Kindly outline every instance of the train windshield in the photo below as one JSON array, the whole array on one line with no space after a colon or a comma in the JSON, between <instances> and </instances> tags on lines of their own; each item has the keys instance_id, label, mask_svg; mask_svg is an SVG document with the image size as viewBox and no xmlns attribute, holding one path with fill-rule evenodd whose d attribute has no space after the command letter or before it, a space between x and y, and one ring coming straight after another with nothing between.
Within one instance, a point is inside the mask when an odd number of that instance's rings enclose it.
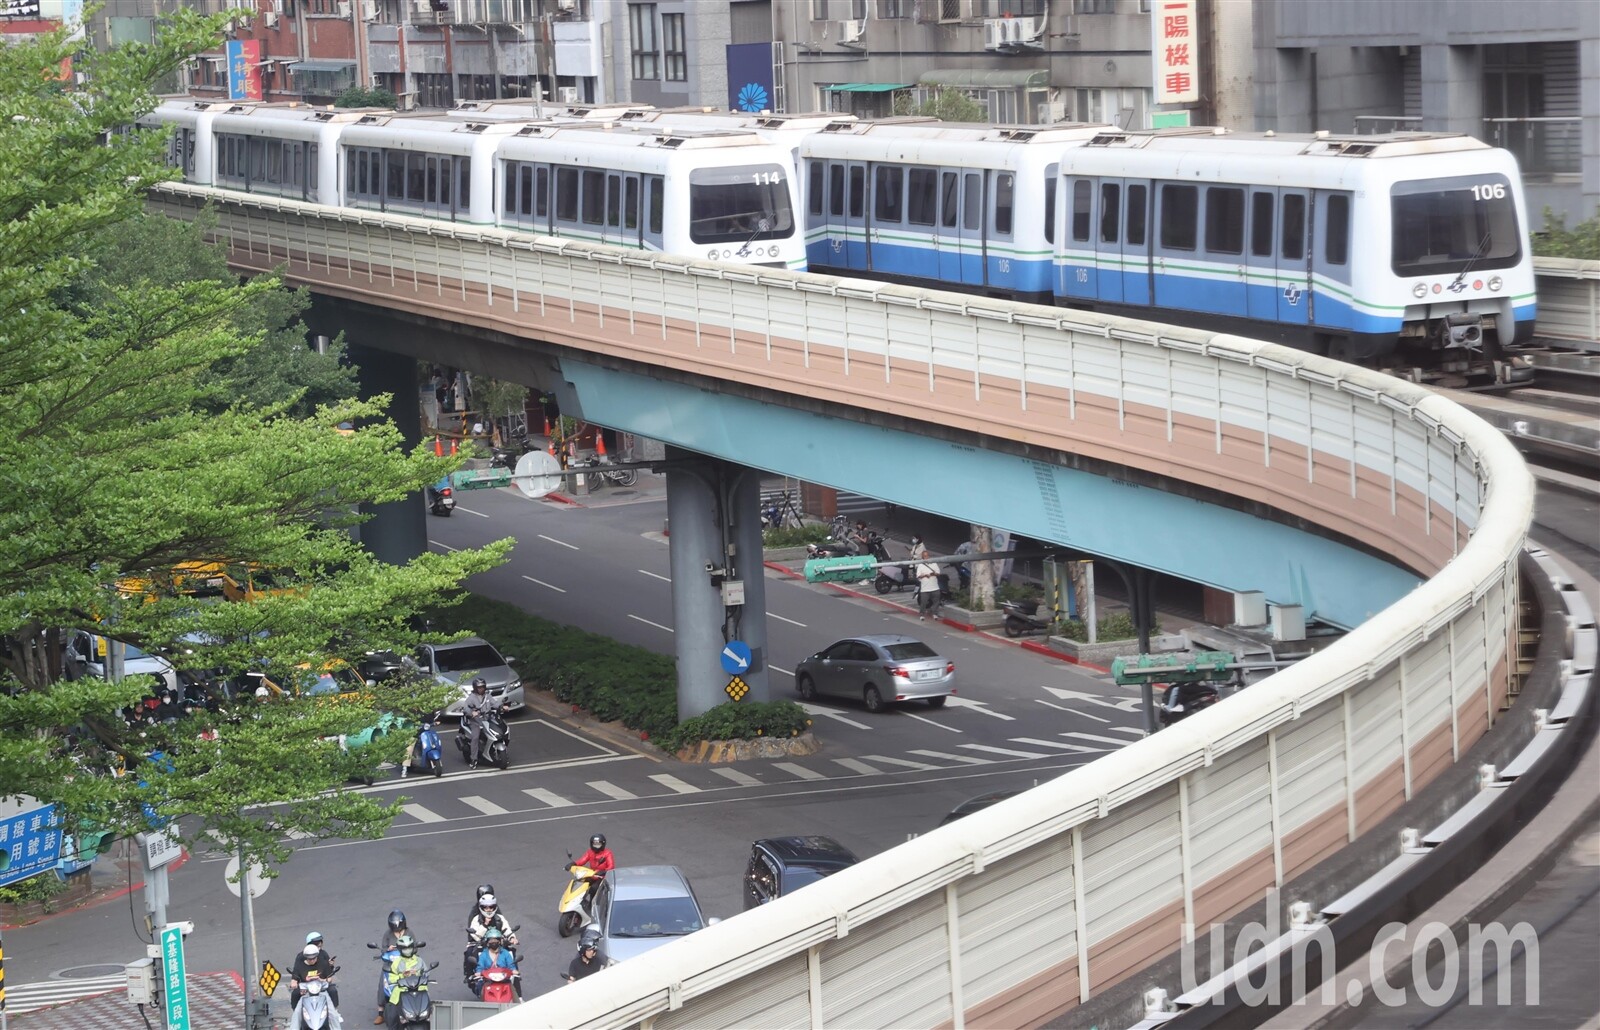
<instances>
[{"instance_id":1,"label":"train windshield","mask_svg":"<svg viewBox=\"0 0 1600 1030\"><path fill-rule=\"evenodd\" d=\"M1520 261L1522 244L1511 184L1504 175L1493 174L1398 183L1391 193L1392 234L1392 270L1400 277L1457 274L1465 269L1480 270L1509 267Z\"/></svg>"},{"instance_id":2,"label":"train windshield","mask_svg":"<svg viewBox=\"0 0 1600 1030\"><path fill-rule=\"evenodd\" d=\"M794 227L787 176L782 166L773 164L732 168L709 168L692 170L690 174L690 237L695 244L756 241L790 237Z\"/></svg>"}]
</instances>

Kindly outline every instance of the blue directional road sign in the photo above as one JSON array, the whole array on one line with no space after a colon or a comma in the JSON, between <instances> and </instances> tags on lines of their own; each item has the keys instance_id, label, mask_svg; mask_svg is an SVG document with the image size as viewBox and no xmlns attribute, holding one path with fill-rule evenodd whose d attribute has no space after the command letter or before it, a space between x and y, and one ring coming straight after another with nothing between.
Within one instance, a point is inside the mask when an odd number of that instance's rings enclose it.
<instances>
[{"instance_id":1,"label":"blue directional road sign","mask_svg":"<svg viewBox=\"0 0 1600 1030\"><path fill-rule=\"evenodd\" d=\"M752 651L749 645L742 641L734 640L728 642L721 651L721 663L724 671L730 674L741 674L749 671L752 659Z\"/></svg>"},{"instance_id":2,"label":"blue directional road sign","mask_svg":"<svg viewBox=\"0 0 1600 1030\"><path fill-rule=\"evenodd\" d=\"M56 822L53 803L42 805L33 798L19 798L0 808L0 886L16 882L47 871L56 866L61 856L62 829Z\"/></svg>"},{"instance_id":3,"label":"blue directional road sign","mask_svg":"<svg viewBox=\"0 0 1600 1030\"><path fill-rule=\"evenodd\" d=\"M182 926L168 925L161 933L167 1030L190 1030L190 1015L184 958Z\"/></svg>"}]
</instances>

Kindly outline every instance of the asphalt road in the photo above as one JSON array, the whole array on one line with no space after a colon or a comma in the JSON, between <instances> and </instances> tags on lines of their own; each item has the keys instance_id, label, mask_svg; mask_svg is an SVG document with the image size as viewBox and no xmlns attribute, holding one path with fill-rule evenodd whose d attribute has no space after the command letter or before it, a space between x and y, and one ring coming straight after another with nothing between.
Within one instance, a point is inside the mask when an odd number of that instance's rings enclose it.
<instances>
[{"instance_id":1,"label":"asphalt road","mask_svg":"<svg viewBox=\"0 0 1600 1030\"><path fill-rule=\"evenodd\" d=\"M956 804L979 793L1025 788L1139 738L1136 693L1115 687L1106 676L1028 652L1002 640L916 620L915 614L768 572L769 637L775 697L792 696L792 678L781 672L840 635L894 630L918 635L956 661L961 694L942 710L916 705L873 716L857 705L825 702L811 707L823 750L805 758L690 766L585 732L555 711L528 713L512 721L511 769L464 771L447 741L444 778L389 780L365 789L405 804L389 833L379 841L305 841L254 906L259 957L286 969L307 929L323 931L342 967L345 1015L362 1016L378 970L363 944L378 937L389 909L400 907L439 965L437 998L469 998L459 974L464 927L475 883L493 882L509 917L520 925L527 994L554 989L574 947L554 930L566 852L581 851L591 832L605 832L621 864L672 863L686 869L707 916L731 917L742 908L741 878L751 840L765 835L827 833L866 858L931 828ZM428 520L434 547L465 547L512 535L519 542L509 562L469 586L543 616L666 653L673 650L668 548L659 535L666 507L660 498L578 507L526 500L508 490L467 494L452 518ZM64 970L100 963L122 964L143 955L130 909L141 907L135 894L6 934L8 984L56 979ZM241 967L239 903L225 885L226 855L198 855L172 874L170 917L195 921L188 966L198 972Z\"/></svg>"}]
</instances>

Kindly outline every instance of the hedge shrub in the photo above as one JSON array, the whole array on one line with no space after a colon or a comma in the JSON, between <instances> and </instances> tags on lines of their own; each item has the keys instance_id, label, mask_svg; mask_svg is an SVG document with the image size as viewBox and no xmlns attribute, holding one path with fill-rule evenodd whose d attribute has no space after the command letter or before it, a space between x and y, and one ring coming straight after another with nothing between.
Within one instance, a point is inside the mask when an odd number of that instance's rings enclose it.
<instances>
[{"instance_id":1,"label":"hedge shrub","mask_svg":"<svg viewBox=\"0 0 1600 1030\"><path fill-rule=\"evenodd\" d=\"M799 704L789 701L771 702L727 702L686 721L655 741L660 746L673 752L689 744L704 740L727 740L766 737L784 738L798 736L812 724Z\"/></svg>"}]
</instances>

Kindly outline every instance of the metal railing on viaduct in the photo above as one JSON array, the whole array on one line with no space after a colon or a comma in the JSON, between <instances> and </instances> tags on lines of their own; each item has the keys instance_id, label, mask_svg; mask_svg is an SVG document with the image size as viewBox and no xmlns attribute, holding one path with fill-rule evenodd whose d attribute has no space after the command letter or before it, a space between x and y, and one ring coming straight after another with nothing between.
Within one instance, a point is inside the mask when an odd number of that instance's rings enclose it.
<instances>
[{"instance_id":1,"label":"metal railing on viaduct","mask_svg":"<svg viewBox=\"0 0 1600 1030\"><path fill-rule=\"evenodd\" d=\"M1183 723L767 905L492 1018L483 1027L1025 1026L1065 1013L1181 945L1184 923L1204 928L1337 852L1431 781L1484 734L1506 702L1516 653L1517 563L1531 519L1533 482L1510 443L1460 407L1400 381L1258 342L1052 309L814 276L734 268L482 229L168 186L152 196L155 208L186 218L210 199L237 268L286 267L287 278L316 290L726 382L880 409L1030 446L1034 453L1086 454L1181 482L1203 483L1367 547L1426 578L1419 587L1324 650Z\"/></svg>"}]
</instances>

